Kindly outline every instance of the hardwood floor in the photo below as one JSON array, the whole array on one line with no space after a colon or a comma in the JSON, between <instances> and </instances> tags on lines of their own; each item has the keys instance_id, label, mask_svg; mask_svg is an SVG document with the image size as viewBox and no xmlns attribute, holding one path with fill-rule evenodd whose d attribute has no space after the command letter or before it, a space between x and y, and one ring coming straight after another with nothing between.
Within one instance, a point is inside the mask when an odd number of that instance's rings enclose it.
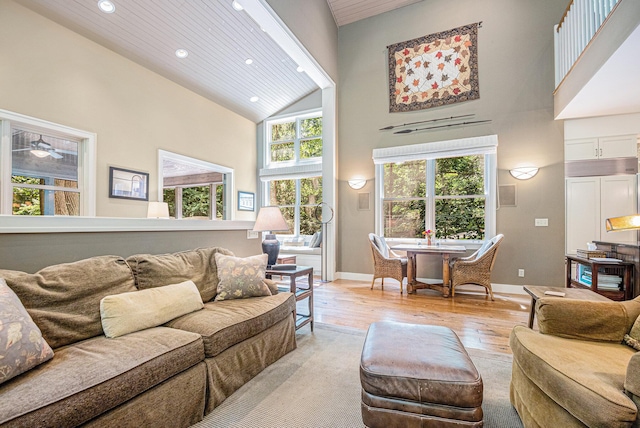
<instances>
[{"instance_id":1,"label":"hardwood floor","mask_svg":"<svg viewBox=\"0 0 640 428\"><path fill-rule=\"evenodd\" d=\"M482 288L478 287L478 292L462 292L457 290L454 298L445 298L439 293L433 290L420 290L414 295L400 294L398 283L387 279L383 291L378 280L372 291L369 282L346 280L337 280L332 282L317 284L314 290L314 317L316 322L349 327L366 330L371 322L382 320L387 320L411 323L440 325L452 328L458 335L466 347L506 353L511 353L508 343L510 332L515 325L527 325L531 298L527 295L494 294L495 301L491 301Z\"/></svg>"}]
</instances>

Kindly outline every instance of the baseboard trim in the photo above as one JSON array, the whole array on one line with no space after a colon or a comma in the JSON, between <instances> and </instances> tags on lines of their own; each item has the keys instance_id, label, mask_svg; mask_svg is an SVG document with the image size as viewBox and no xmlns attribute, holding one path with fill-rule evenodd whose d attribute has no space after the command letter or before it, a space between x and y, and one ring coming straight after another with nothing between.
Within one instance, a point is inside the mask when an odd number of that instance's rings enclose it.
<instances>
[{"instance_id":1,"label":"baseboard trim","mask_svg":"<svg viewBox=\"0 0 640 428\"><path fill-rule=\"evenodd\" d=\"M492 283L492 289L494 293L514 294L523 295L527 294L524 290L522 285L503 284L497 283ZM373 274L367 274L348 272L336 272L335 278L339 279L361 281L366 281L371 282L373 278ZM461 286L455 290L466 291L464 290L473 291L477 291L477 287L469 286ZM434 280L425 278L419 278L420 281L427 282L434 282L439 280ZM385 281L391 281L398 282L389 278Z\"/></svg>"}]
</instances>

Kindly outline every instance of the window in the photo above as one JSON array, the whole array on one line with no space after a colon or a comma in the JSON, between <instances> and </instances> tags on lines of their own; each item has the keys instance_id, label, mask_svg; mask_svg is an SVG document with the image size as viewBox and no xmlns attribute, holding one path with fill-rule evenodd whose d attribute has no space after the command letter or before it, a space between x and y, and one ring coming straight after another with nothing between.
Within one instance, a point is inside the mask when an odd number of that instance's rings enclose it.
<instances>
[{"instance_id":1,"label":"window","mask_svg":"<svg viewBox=\"0 0 640 428\"><path fill-rule=\"evenodd\" d=\"M170 152L159 150L159 159L162 176L161 186L162 192L159 199L169 204L169 215L177 219L185 218L198 219L230 219L230 204L232 192L233 173L232 169L208 162Z\"/></svg>"},{"instance_id":2,"label":"window","mask_svg":"<svg viewBox=\"0 0 640 428\"><path fill-rule=\"evenodd\" d=\"M379 200L377 206L378 232L389 238L421 238L423 230L430 229L435 230L437 239L460 240L480 240L495 235L495 163L497 140L495 136L374 150L374 161L377 165L376 171Z\"/></svg>"},{"instance_id":3,"label":"window","mask_svg":"<svg viewBox=\"0 0 640 428\"><path fill-rule=\"evenodd\" d=\"M0 110L1 137L0 152L0 177L3 184L0 190L0 214L6 214L28 216L95 216L95 135L37 119Z\"/></svg>"},{"instance_id":4,"label":"window","mask_svg":"<svg viewBox=\"0 0 640 428\"><path fill-rule=\"evenodd\" d=\"M264 194L263 205L279 206L290 228L285 234L297 236L309 236L320 230L320 225L315 218L315 208L322 200L322 115L318 112L310 112L296 116L275 119L265 123L265 167L260 170L260 177L264 184L263 189Z\"/></svg>"}]
</instances>

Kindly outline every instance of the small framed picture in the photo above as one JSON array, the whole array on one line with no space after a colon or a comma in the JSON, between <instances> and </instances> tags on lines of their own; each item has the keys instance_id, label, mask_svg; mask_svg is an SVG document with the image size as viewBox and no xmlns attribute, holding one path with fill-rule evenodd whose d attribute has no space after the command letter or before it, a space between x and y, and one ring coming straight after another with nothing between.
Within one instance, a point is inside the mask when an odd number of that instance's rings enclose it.
<instances>
[{"instance_id":1,"label":"small framed picture","mask_svg":"<svg viewBox=\"0 0 640 428\"><path fill-rule=\"evenodd\" d=\"M238 191L238 211L255 211L255 194L250 192Z\"/></svg>"},{"instance_id":2,"label":"small framed picture","mask_svg":"<svg viewBox=\"0 0 640 428\"><path fill-rule=\"evenodd\" d=\"M149 197L148 189L149 183L149 174L142 172L114 167L109 167L109 197L114 198L131 199L135 200L148 201Z\"/></svg>"}]
</instances>

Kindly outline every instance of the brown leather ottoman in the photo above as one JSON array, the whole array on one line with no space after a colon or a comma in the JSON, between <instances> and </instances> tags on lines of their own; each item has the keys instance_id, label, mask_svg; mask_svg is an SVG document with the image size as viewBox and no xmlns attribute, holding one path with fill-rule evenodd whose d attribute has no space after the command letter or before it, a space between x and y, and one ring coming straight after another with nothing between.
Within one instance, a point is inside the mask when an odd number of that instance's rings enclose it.
<instances>
[{"instance_id":1,"label":"brown leather ottoman","mask_svg":"<svg viewBox=\"0 0 640 428\"><path fill-rule=\"evenodd\" d=\"M370 325L362 351L360 370L362 390L362 416L364 424L369 428L458 427L483 427L482 401L484 396L482 379L455 332L446 327L388 322L377 322Z\"/></svg>"}]
</instances>

